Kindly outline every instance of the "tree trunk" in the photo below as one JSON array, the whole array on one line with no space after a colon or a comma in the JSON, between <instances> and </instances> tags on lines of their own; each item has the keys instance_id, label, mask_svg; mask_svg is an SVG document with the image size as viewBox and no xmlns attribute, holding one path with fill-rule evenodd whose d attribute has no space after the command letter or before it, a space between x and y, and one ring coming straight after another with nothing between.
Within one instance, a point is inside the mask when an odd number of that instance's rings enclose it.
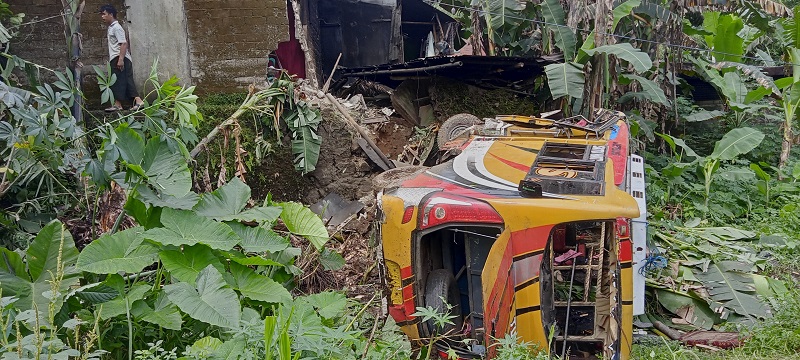
<instances>
[{"instance_id":1,"label":"tree trunk","mask_svg":"<svg viewBox=\"0 0 800 360\"><path fill-rule=\"evenodd\" d=\"M82 36L80 26L81 18L85 5L85 1L81 1L79 4L69 0L61 0L64 11L65 36L67 44L67 69L71 72L75 82L75 91L78 96L75 97L75 101L72 108L72 114L78 122L83 122L83 117L82 110L83 106L82 89L82 69L83 65L81 61L82 51Z\"/></svg>"},{"instance_id":2,"label":"tree trunk","mask_svg":"<svg viewBox=\"0 0 800 360\"><path fill-rule=\"evenodd\" d=\"M598 53L593 56L592 60L591 73L589 77L588 88L589 93L588 98L589 117L590 121L594 119L594 114L595 110L605 107L603 103L605 86L611 84L605 84L608 69L614 65L613 57ZM611 33L610 25L613 23L611 18L612 14L613 0L598 0L596 3L596 14L603 14L595 18L595 47L599 47L604 45L613 43L613 38L605 34Z\"/></svg>"},{"instance_id":3,"label":"tree trunk","mask_svg":"<svg viewBox=\"0 0 800 360\"><path fill-rule=\"evenodd\" d=\"M779 168L782 169L784 168L788 160L791 149L791 144L792 138L791 133L791 129L788 130L788 136L786 129L784 132L784 140L783 138L779 162Z\"/></svg>"}]
</instances>

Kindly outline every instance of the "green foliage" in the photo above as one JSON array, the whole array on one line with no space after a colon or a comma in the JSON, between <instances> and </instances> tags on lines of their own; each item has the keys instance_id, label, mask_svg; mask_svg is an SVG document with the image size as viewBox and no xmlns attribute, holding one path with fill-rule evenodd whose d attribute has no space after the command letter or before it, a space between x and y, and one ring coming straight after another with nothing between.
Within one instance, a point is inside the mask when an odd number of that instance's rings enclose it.
<instances>
[{"instance_id":1,"label":"green foliage","mask_svg":"<svg viewBox=\"0 0 800 360\"><path fill-rule=\"evenodd\" d=\"M116 74L113 74L111 70L110 63L107 63L105 69L101 69L99 65L94 65L93 68L97 77L98 84L100 88L101 94L101 104L114 104L115 100L111 87L117 80Z\"/></svg>"},{"instance_id":2,"label":"green foliage","mask_svg":"<svg viewBox=\"0 0 800 360\"><path fill-rule=\"evenodd\" d=\"M28 248L24 258L16 253L0 247L6 261L0 263L0 283L4 295L14 296L18 299L14 307L20 311L34 311L36 317L46 322L48 318L48 310L52 314L59 311L62 304L62 300L70 287L77 284L79 274L74 267L78 254L71 236L60 221L53 221L42 229Z\"/></svg>"},{"instance_id":3,"label":"green foliage","mask_svg":"<svg viewBox=\"0 0 800 360\"><path fill-rule=\"evenodd\" d=\"M182 282L167 285L163 288L169 299L184 312L191 317L206 323L226 328L234 328L238 327L241 315L240 305L235 292L224 280L219 270L210 265L198 273L195 287L188 283Z\"/></svg>"},{"instance_id":4,"label":"green foliage","mask_svg":"<svg viewBox=\"0 0 800 360\"><path fill-rule=\"evenodd\" d=\"M325 246L329 235L320 218L302 204L286 203L250 207L251 188L238 178L210 193L196 194L193 188L187 145L197 141L195 130L204 117L198 113L192 88L179 87L175 78L159 84L156 71L151 71L152 101L135 117L124 115L91 131L101 142L94 153L75 149L80 161L70 167L75 175L81 170L98 190L116 184L127 197L124 210L113 229L87 245L79 255L71 235L58 220L44 227L24 252L0 248L5 261L0 263L0 287L5 297L2 329L20 329L0 335L0 353L27 358L47 354L95 359L106 350L111 358L134 357L144 359L203 358L203 353L223 358L264 358L264 318L274 317L287 326L279 346L298 356L322 358L373 358L410 357L410 347L391 321L373 330L374 320L366 319L364 313L341 294L326 293L295 300L289 291L294 285L294 275L302 273L294 264L301 250L290 246L289 236L306 237L320 253L324 268L340 268L345 260ZM74 82L68 75L58 76L57 91L48 85L39 86L36 93L0 84L4 110L12 114L0 126L5 131L6 159L17 161L29 148L36 157L46 154L34 146L49 145L43 150L60 152L67 142L61 138L79 138L83 133L70 117L68 106L74 98ZM320 115L294 100L282 115L300 114L303 118L291 124L299 131L316 130ZM18 167L4 167L6 185L23 186L19 174L37 180ZM279 103L294 95L291 88L274 88L272 97ZM75 322L95 324L84 343ZM122 217L128 214L135 220L136 226L117 232ZM315 155L306 149L307 170ZM204 344L199 338L218 339Z\"/></svg>"},{"instance_id":5,"label":"green foliage","mask_svg":"<svg viewBox=\"0 0 800 360\"><path fill-rule=\"evenodd\" d=\"M144 228L136 227L111 235L104 235L86 246L78 257L77 266L80 270L98 274L137 273L155 262L158 256L158 248L150 243L144 242Z\"/></svg>"},{"instance_id":6,"label":"green foliage","mask_svg":"<svg viewBox=\"0 0 800 360\"><path fill-rule=\"evenodd\" d=\"M9 4L4 1L0 1L0 43L9 43L12 38L16 36L19 27L25 15L24 13L15 13L11 11Z\"/></svg>"},{"instance_id":7,"label":"green foliage","mask_svg":"<svg viewBox=\"0 0 800 360\"><path fill-rule=\"evenodd\" d=\"M57 73L58 80L52 85L34 85L25 90L12 82L0 84L0 112L4 115L0 121L0 154L4 165L0 170L0 201L3 205L0 218L5 229L13 233L21 225L34 234L53 217L49 210L76 199L74 187L76 180L74 176L75 169L83 168L87 160L85 156L87 152L83 143L84 131L72 115L70 107L80 94L69 86L75 82L69 73ZM17 67L32 67L29 63L15 57L9 60L3 72L7 76Z\"/></svg>"},{"instance_id":8,"label":"green foliage","mask_svg":"<svg viewBox=\"0 0 800 360\"><path fill-rule=\"evenodd\" d=\"M561 359L557 356L551 356L541 349L535 344L528 342L523 342L517 334L506 334L505 337L498 339L497 346L497 356L493 359L500 360L540 360Z\"/></svg>"},{"instance_id":9,"label":"green foliage","mask_svg":"<svg viewBox=\"0 0 800 360\"><path fill-rule=\"evenodd\" d=\"M308 208L301 204L297 203L282 203L283 210L281 214L281 218L290 232L305 237L320 251L324 245L328 241L329 236L325 227L320 218Z\"/></svg>"},{"instance_id":10,"label":"green foliage","mask_svg":"<svg viewBox=\"0 0 800 360\"><path fill-rule=\"evenodd\" d=\"M575 49L577 42L576 34L571 29L566 26L566 14L559 0L546 0L541 3L541 11L545 22L549 24L547 30L553 33L555 38L557 47L562 51L565 60L572 60L575 56Z\"/></svg>"},{"instance_id":11,"label":"green foliage","mask_svg":"<svg viewBox=\"0 0 800 360\"><path fill-rule=\"evenodd\" d=\"M706 12L704 16L703 28L710 34L704 36L705 43L713 51L711 55L718 61L741 62L744 49L744 39L739 36L739 32L744 28L744 24L741 18L732 14L723 14L716 12Z\"/></svg>"},{"instance_id":12,"label":"green foliage","mask_svg":"<svg viewBox=\"0 0 800 360\"><path fill-rule=\"evenodd\" d=\"M518 0L483 0L479 1L463 0L435 0L429 4L460 22L466 37L481 32L482 38L486 39L488 55L493 56L522 56L529 55L537 44L537 40L531 35L536 27L532 20L536 15L536 6L530 2ZM554 27L557 38L564 34L559 27ZM480 26L476 28L473 21L473 17L479 19ZM480 10L474 17L471 9ZM545 8L541 8L543 13Z\"/></svg>"},{"instance_id":13,"label":"green foliage","mask_svg":"<svg viewBox=\"0 0 800 360\"><path fill-rule=\"evenodd\" d=\"M575 98L582 98L584 89L583 68L583 64L579 64L571 62L567 62L559 64L551 64L545 66L545 72L547 76L550 90L553 99L558 99L567 96Z\"/></svg>"},{"instance_id":14,"label":"green foliage","mask_svg":"<svg viewBox=\"0 0 800 360\"><path fill-rule=\"evenodd\" d=\"M665 134L659 134L670 146L673 153L676 153L676 145L686 152L688 156L693 158L691 163L677 162L666 167L663 175L671 181L682 175L684 169L689 168L696 167L701 171L703 175L705 194L705 206L708 207L708 202L711 192L711 187L715 174L719 171L721 161L729 161L749 152L756 148L764 138L764 134L758 130L751 128L738 128L732 130L724 135L722 139L716 142L713 153L705 157L700 156L681 140ZM680 161L680 155L676 158Z\"/></svg>"}]
</instances>

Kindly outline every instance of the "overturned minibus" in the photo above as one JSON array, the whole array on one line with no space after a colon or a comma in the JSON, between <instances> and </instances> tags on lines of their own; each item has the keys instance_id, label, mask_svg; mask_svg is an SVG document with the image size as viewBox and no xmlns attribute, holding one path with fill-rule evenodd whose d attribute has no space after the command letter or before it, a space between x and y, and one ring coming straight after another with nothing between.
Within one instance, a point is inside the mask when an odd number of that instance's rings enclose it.
<instances>
[{"instance_id":1,"label":"overturned minibus","mask_svg":"<svg viewBox=\"0 0 800 360\"><path fill-rule=\"evenodd\" d=\"M464 123L465 115L457 116L462 124L443 124L456 139L446 145L458 148L459 154L449 161L430 168L424 168L387 186L377 195L380 212L380 244L385 280L389 289L388 312L410 338L423 340L446 332L445 340L435 343L440 352L454 351L463 359L494 357L496 340L514 332L521 341L532 342L550 353L571 358L627 359L630 355L633 315L643 311L644 280L634 270L635 257L644 257L644 175L642 158L629 154L629 131L622 113L600 109L592 122L581 116L558 120L519 116L505 116ZM418 307L431 307L454 316L453 324L441 330L413 315Z\"/></svg>"}]
</instances>

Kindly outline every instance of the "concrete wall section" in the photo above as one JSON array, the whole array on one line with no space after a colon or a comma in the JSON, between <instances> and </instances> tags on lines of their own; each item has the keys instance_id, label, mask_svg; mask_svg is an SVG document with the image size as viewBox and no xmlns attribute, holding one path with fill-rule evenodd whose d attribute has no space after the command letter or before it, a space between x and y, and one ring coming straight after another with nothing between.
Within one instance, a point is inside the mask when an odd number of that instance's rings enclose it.
<instances>
[{"instance_id":1,"label":"concrete wall section","mask_svg":"<svg viewBox=\"0 0 800 360\"><path fill-rule=\"evenodd\" d=\"M265 77L267 56L270 51L276 49L279 42L288 40L288 25L286 0L192 0L185 3L189 39L190 69L193 83L198 86L198 91L205 93L214 92L230 92L237 88L242 88L254 82L263 82Z\"/></svg>"},{"instance_id":2,"label":"concrete wall section","mask_svg":"<svg viewBox=\"0 0 800 360\"><path fill-rule=\"evenodd\" d=\"M131 44L131 52L134 59L134 68L135 82L139 88L144 87L154 61L158 60L158 71L160 80L163 81L175 75L181 80L180 84L187 84L191 83L190 65L184 4L184 0L126 0L128 8L127 14L129 35Z\"/></svg>"}]
</instances>

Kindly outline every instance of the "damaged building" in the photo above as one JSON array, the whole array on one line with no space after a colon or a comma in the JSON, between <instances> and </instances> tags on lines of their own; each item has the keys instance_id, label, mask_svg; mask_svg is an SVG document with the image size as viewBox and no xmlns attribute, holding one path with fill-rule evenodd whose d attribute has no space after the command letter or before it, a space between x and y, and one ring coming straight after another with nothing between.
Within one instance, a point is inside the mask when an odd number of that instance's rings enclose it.
<instances>
[{"instance_id":1,"label":"damaged building","mask_svg":"<svg viewBox=\"0 0 800 360\"><path fill-rule=\"evenodd\" d=\"M87 0L81 22L83 39L82 62L85 67L105 64L105 27L95 10L109 2L119 10L118 18L128 30L137 83L141 86L148 75L152 64L158 60L159 74L178 77L186 83L197 85L201 93L231 92L263 79L268 66L284 69L317 85L322 83L336 65L349 68L385 64L398 64L425 55L426 41L434 29L448 26L448 18L420 0L230 0L208 1L167 0L157 1L130 0ZM9 0L11 11L25 14L25 22L10 47L10 53L51 68L64 68L67 58L64 37L64 24L61 16L62 2L55 0ZM94 81L94 76L90 70L85 80L89 86Z\"/></svg>"}]
</instances>

